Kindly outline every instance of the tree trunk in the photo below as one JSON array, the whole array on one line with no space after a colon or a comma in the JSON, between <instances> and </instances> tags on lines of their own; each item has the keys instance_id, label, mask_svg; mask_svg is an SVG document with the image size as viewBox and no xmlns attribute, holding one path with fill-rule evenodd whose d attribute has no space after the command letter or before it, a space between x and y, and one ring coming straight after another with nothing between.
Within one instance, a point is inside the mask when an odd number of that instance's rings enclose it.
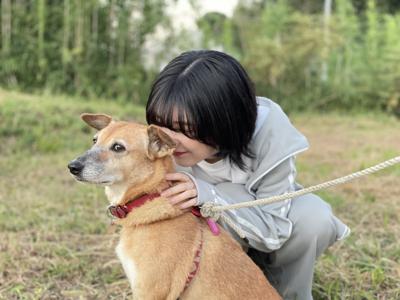
<instances>
[{"instance_id":1,"label":"tree trunk","mask_svg":"<svg viewBox=\"0 0 400 300\"><path fill-rule=\"evenodd\" d=\"M63 36L62 55L62 59L63 65L67 64L69 52L70 31L70 13L71 9L70 5L70 0L64 0L63 22Z\"/></svg>"},{"instance_id":2,"label":"tree trunk","mask_svg":"<svg viewBox=\"0 0 400 300\"><path fill-rule=\"evenodd\" d=\"M116 17L116 11L115 2L114 0L110 0L109 17L108 23L109 31L109 54L108 52L109 58L109 68L113 68L114 64L114 60L115 54L116 44L115 46L117 31L118 21Z\"/></svg>"},{"instance_id":3,"label":"tree trunk","mask_svg":"<svg viewBox=\"0 0 400 300\"><path fill-rule=\"evenodd\" d=\"M37 56L38 56L39 73L38 74L39 78L37 79L40 81L42 80L45 72L46 64L46 60L44 50L44 41L45 19L45 0L38 0L37 4L38 30L37 42L38 50Z\"/></svg>"},{"instance_id":4,"label":"tree trunk","mask_svg":"<svg viewBox=\"0 0 400 300\"><path fill-rule=\"evenodd\" d=\"M64 0L63 19L63 26L62 33L63 35L61 51L62 71L62 80L63 84L65 84L69 81L68 78L68 66L71 60L70 44L71 26L71 0Z\"/></svg>"},{"instance_id":5,"label":"tree trunk","mask_svg":"<svg viewBox=\"0 0 400 300\"><path fill-rule=\"evenodd\" d=\"M330 37L329 26L332 8L332 0L324 0L324 42L325 46L323 59L325 59L326 60L322 63L321 78L322 81L325 82L328 80L328 65L326 59L327 61L328 56L329 42Z\"/></svg>"},{"instance_id":6,"label":"tree trunk","mask_svg":"<svg viewBox=\"0 0 400 300\"><path fill-rule=\"evenodd\" d=\"M76 0L74 4L75 4L75 15L74 19L75 23L74 51L73 50L74 60L74 75L75 75L74 79L75 91L81 92L80 87L81 89L81 72L82 54L84 50L83 47L83 35L84 19L83 21L84 13L84 3L80 0Z\"/></svg>"},{"instance_id":7,"label":"tree trunk","mask_svg":"<svg viewBox=\"0 0 400 300\"><path fill-rule=\"evenodd\" d=\"M9 0L2 0L1 3L1 23L2 51L3 55L6 55L10 52L11 44L11 1Z\"/></svg>"},{"instance_id":8,"label":"tree trunk","mask_svg":"<svg viewBox=\"0 0 400 300\"><path fill-rule=\"evenodd\" d=\"M91 35L92 46L95 47L97 46L98 38L98 29L99 21L98 16L99 18L98 12L98 8L97 3L95 3L92 9Z\"/></svg>"}]
</instances>

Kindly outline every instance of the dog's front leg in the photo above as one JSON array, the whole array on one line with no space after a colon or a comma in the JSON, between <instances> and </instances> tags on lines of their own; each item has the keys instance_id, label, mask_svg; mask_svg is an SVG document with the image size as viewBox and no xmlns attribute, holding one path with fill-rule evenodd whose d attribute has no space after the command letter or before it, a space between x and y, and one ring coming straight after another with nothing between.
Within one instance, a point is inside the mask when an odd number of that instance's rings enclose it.
<instances>
[{"instance_id":1,"label":"dog's front leg","mask_svg":"<svg viewBox=\"0 0 400 300\"><path fill-rule=\"evenodd\" d=\"M166 276L160 277L160 272L157 272L157 270L139 269L131 257L125 253L121 243L119 243L116 249L116 252L120 260L131 287L134 300L158 300L162 299L171 300L176 300L179 296L181 291L179 287L172 284L171 279Z\"/></svg>"},{"instance_id":2,"label":"dog's front leg","mask_svg":"<svg viewBox=\"0 0 400 300\"><path fill-rule=\"evenodd\" d=\"M177 300L182 292L183 288L175 285L171 281L172 278L164 277L160 277L154 274L151 276L146 276L151 274L145 274L140 274L145 276L140 276L135 283L135 285L132 289L133 293L133 299L138 300Z\"/></svg>"}]
</instances>

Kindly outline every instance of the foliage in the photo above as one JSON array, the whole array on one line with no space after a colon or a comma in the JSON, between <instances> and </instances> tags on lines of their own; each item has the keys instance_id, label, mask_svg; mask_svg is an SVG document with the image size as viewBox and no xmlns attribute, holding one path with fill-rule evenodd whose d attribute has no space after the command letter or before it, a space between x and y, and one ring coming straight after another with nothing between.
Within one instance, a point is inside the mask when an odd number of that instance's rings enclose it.
<instances>
[{"instance_id":1,"label":"foliage","mask_svg":"<svg viewBox=\"0 0 400 300\"><path fill-rule=\"evenodd\" d=\"M141 61L140 54L145 38L164 17L164 0L109 0L105 1L95 0L65 0L47 1L43 0L25 1L14 1L8 0L2 2L1 8L2 24L0 83L5 87L26 90L48 89L54 92L75 93L81 95L115 97L134 100L138 102L145 97L152 74L147 73Z\"/></svg>"},{"instance_id":2,"label":"foliage","mask_svg":"<svg viewBox=\"0 0 400 300\"><path fill-rule=\"evenodd\" d=\"M202 26L208 44L219 44L226 51L232 54L242 62L252 77L257 89L257 94L275 99L288 111L301 109L373 109L384 110L400 115L400 35L400 14L385 13L378 9L374 0L367 0L367 6L360 12L356 11L349 0L336 0L332 15L323 16L321 1L318 7L308 1L310 9L313 13L293 8L292 2L287 0L275 1L259 1L249 5L247 1L241 1L232 18L223 20L226 26L217 25L216 18L203 18L203 22L208 21L208 26ZM239 38L224 39L226 35ZM315 13L316 6L320 9L320 13ZM221 27L226 33L220 33Z\"/></svg>"},{"instance_id":3,"label":"foliage","mask_svg":"<svg viewBox=\"0 0 400 300\"><path fill-rule=\"evenodd\" d=\"M256 85L257 94L269 97L280 103L286 111L313 109L325 110L336 109L383 110L400 116L400 5L395 1L359 0L336 0L331 2L314 0L240 0L232 17L215 12L208 13L197 20L203 47L226 51L238 59L247 69ZM194 33L187 28L174 29L173 21L167 18L166 3L176 3L163 0L57 0L53 1L37 0L2 0L0 7L1 24L0 55L0 86L30 91L45 90L58 93L67 93L93 97L119 98L143 104L147 97L150 85L158 69L180 52L193 48L198 48L198 41L194 42ZM146 39L158 34L156 28L168 36L163 43L156 45L158 49L146 49ZM323 12L324 4L331 3L331 13ZM143 56L148 52L156 53L146 61ZM200 1L191 0L194 10Z\"/></svg>"},{"instance_id":4,"label":"foliage","mask_svg":"<svg viewBox=\"0 0 400 300\"><path fill-rule=\"evenodd\" d=\"M106 113L118 119L130 120L135 119L145 124L144 115L144 108L133 104L125 105L124 111L121 111L121 104L115 103L101 99L90 99L57 97L43 95L40 100L33 96L30 97L23 94L13 93L5 93L0 88L0 139L7 142L0 143L0 153L7 155L9 151L14 152L16 148L19 154L27 154L32 153L47 154L63 152L80 147L84 147L90 139L88 138L91 131L87 125L79 119L79 115L85 112L94 113ZM76 133L76 138L71 139L70 132L73 131ZM7 101L1 99L2 94L7 96Z\"/></svg>"}]
</instances>

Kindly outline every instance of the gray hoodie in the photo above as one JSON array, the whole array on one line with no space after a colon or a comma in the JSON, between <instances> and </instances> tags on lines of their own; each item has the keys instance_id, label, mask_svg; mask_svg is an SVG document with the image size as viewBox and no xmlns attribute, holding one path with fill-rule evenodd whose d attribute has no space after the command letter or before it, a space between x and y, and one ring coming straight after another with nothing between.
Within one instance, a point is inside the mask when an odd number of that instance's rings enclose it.
<instances>
[{"instance_id":1,"label":"gray hoodie","mask_svg":"<svg viewBox=\"0 0 400 300\"><path fill-rule=\"evenodd\" d=\"M196 165L190 168L177 167L178 171L188 174L195 183L198 193L198 206L207 202L211 202L222 205L230 204L259 199L292 191L302 188L295 182L296 172L294 161L297 154L308 149L307 139L293 126L278 104L266 98L257 97L258 109L255 132L250 143L250 149L255 155L254 159L246 160L249 176L245 184L239 184L231 182L225 182L214 184L209 183L214 181L209 175ZM241 240L234 231L226 225L222 224L241 244L266 252L273 251L280 248L290 236L292 231L292 223L287 217L291 203L291 198L284 201L268 205L224 211L244 232L248 241ZM347 227L338 229L340 233L346 231Z\"/></svg>"}]
</instances>

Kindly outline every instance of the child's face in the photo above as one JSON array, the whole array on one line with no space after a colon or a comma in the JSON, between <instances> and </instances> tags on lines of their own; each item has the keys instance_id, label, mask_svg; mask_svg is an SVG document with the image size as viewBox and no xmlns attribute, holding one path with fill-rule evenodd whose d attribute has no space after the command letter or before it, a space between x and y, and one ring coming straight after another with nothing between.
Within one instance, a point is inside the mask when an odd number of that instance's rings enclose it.
<instances>
[{"instance_id":1,"label":"child's face","mask_svg":"<svg viewBox=\"0 0 400 300\"><path fill-rule=\"evenodd\" d=\"M164 127L160 128L173 139L176 144L176 148L173 155L176 163L181 166L186 167L190 167L194 165L203 160L208 159L212 162L216 161L213 156L218 152L215 148L200 142L198 140L192 139L188 137L182 133L173 131Z\"/></svg>"}]
</instances>

